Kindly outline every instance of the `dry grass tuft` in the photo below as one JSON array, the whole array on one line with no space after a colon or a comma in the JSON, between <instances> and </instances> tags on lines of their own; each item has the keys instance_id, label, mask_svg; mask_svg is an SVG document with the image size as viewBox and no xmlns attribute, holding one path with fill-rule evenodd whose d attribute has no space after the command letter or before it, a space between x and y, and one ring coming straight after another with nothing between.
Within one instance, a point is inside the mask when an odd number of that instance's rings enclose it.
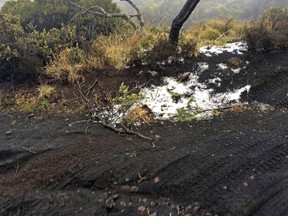
<instances>
[{"instance_id":1,"label":"dry grass tuft","mask_svg":"<svg viewBox=\"0 0 288 216\"><path fill-rule=\"evenodd\" d=\"M15 95L15 101L19 108L23 111L29 113L34 112L36 108L38 101L36 96L28 92L19 92L19 93Z\"/></svg>"},{"instance_id":2,"label":"dry grass tuft","mask_svg":"<svg viewBox=\"0 0 288 216\"><path fill-rule=\"evenodd\" d=\"M38 95L39 99L45 99L46 97L46 99L50 97L51 95L55 93L55 87L45 84L43 84L39 86L37 90L38 90L39 96Z\"/></svg>"},{"instance_id":3,"label":"dry grass tuft","mask_svg":"<svg viewBox=\"0 0 288 216\"><path fill-rule=\"evenodd\" d=\"M228 42L241 39L244 37L244 31L247 25L247 24L241 21L229 19L230 20L216 19L212 19L198 24L197 25L192 27L185 32L184 33L184 37L192 39L192 38L196 39L198 46L209 45L222 45Z\"/></svg>"},{"instance_id":4,"label":"dry grass tuft","mask_svg":"<svg viewBox=\"0 0 288 216\"><path fill-rule=\"evenodd\" d=\"M84 51L77 47L75 48L67 48L60 52L56 59L47 66L45 71L47 75L59 80L67 80L70 82L75 82L80 79L82 78L81 71L85 70L86 65L85 62Z\"/></svg>"},{"instance_id":5,"label":"dry grass tuft","mask_svg":"<svg viewBox=\"0 0 288 216\"><path fill-rule=\"evenodd\" d=\"M149 124L152 118L152 114L150 109L146 106L145 105L141 107L137 107L130 111L125 118L128 124L142 123Z\"/></svg>"}]
</instances>

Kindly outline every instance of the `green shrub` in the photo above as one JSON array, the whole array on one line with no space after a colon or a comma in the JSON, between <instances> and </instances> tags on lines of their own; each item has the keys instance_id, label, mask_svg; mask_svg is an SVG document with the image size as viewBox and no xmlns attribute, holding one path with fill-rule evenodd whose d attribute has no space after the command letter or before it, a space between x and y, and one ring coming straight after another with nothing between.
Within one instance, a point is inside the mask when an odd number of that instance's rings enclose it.
<instances>
[{"instance_id":1,"label":"green shrub","mask_svg":"<svg viewBox=\"0 0 288 216\"><path fill-rule=\"evenodd\" d=\"M273 50L278 49L286 49L288 46L288 8L272 8L266 11L265 11L261 19L256 23L250 27L246 29L245 36L250 51L257 52L264 52Z\"/></svg>"}]
</instances>

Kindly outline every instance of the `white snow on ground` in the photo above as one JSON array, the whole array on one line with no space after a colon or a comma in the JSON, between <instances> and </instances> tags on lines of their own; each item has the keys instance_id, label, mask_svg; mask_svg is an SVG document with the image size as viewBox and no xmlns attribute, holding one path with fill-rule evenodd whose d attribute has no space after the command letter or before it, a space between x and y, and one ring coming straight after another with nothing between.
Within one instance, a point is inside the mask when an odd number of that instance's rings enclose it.
<instances>
[{"instance_id":1,"label":"white snow on ground","mask_svg":"<svg viewBox=\"0 0 288 216\"><path fill-rule=\"evenodd\" d=\"M185 72L189 74L189 79L185 82L178 82L177 78L169 77L163 77L163 85L157 86L153 85L147 88L141 89L140 93L142 97L141 101L131 107L146 105L151 109L156 119L172 119L176 117L180 110L191 114L199 118L213 117L213 110L241 104L240 99L242 93L249 92L251 86L247 85L233 90L222 93L215 93L214 88L208 88L206 84L199 82L199 75L203 72L209 69L209 64L205 62L199 62L197 70L190 72ZM218 47L214 46L209 48L205 47L200 48L201 53L207 56L217 55L226 52L231 52L235 54L241 55L243 51L247 51L247 46L245 42L228 43L223 47ZM116 105L112 110L116 117L112 117L115 123L126 115L119 110ZM221 86L221 78L217 77L216 78L208 80L208 83L212 83L218 86ZM221 63L217 65L220 70L225 70L229 68L226 64ZM233 73L238 73L244 68L238 68L236 69L231 69ZM153 76L157 76L157 71L148 71ZM109 114L109 112L102 114Z\"/></svg>"},{"instance_id":2,"label":"white snow on ground","mask_svg":"<svg viewBox=\"0 0 288 216\"><path fill-rule=\"evenodd\" d=\"M186 83L178 83L175 78L165 77L163 80L163 86L154 86L147 88L142 91L142 95L144 98L140 103L147 105L152 111L156 118L161 119L168 119L177 116L179 109L184 109L188 112L192 114L198 115L198 117L205 116L211 116L213 109L217 109L229 106L233 104L239 103L240 99L242 93L250 90L250 86L248 85L241 88L230 91L223 93L217 93L215 94L213 89L209 89L205 84L197 82L199 77L191 72L189 79ZM180 100L174 100L178 96Z\"/></svg>"},{"instance_id":3,"label":"white snow on ground","mask_svg":"<svg viewBox=\"0 0 288 216\"><path fill-rule=\"evenodd\" d=\"M235 74L241 73L239 72L243 69L241 68L239 68L233 69L231 67L231 71Z\"/></svg>"},{"instance_id":4,"label":"white snow on ground","mask_svg":"<svg viewBox=\"0 0 288 216\"><path fill-rule=\"evenodd\" d=\"M244 42L235 42L233 43L228 43L223 47L211 46L213 47L205 46L200 48L200 53L203 54L208 57L212 57L214 55L218 55L223 53L224 52L229 52L231 53L240 55L244 53L243 52L247 51L247 44Z\"/></svg>"},{"instance_id":5,"label":"white snow on ground","mask_svg":"<svg viewBox=\"0 0 288 216\"><path fill-rule=\"evenodd\" d=\"M202 72L209 69L209 64L205 62L198 62L198 64L199 68L197 72L199 73L203 73Z\"/></svg>"},{"instance_id":6,"label":"white snow on ground","mask_svg":"<svg viewBox=\"0 0 288 216\"><path fill-rule=\"evenodd\" d=\"M221 70L225 70L229 68L228 67L226 64L222 63L218 64L217 63L217 67Z\"/></svg>"},{"instance_id":7,"label":"white snow on ground","mask_svg":"<svg viewBox=\"0 0 288 216\"><path fill-rule=\"evenodd\" d=\"M198 62L198 70L190 73L189 80L184 83L178 83L176 78L167 77L163 78L163 85L159 86L152 86L143 90L142 93L143 99L140 103L149 107L157 118L162 119L167 119L175 117L178 113L179 109L183 109L199 117L204 116L211 116L213 109L217 109L233 105L239 104L241 95L245 91L249 92L251 85L244 86L241 88L223 93L214 93L213 89L198 81L199 75L204 71L209 69L209 64L205 62ZM211 56L220 54L224 52L230 52L236 54L241 55L243 51L247 51L247 44L244 42L227 43L224 47L201 47L199 52L207 56ZM222 80L217 77L216 78L208 80L208 83L212 83L220 86ZM225 63L221 63L217 65L220 70L225 70L229 68ZM239 73L242 68L237 69L230 69L235 73Z\"/></svg>"},{"instance_id":8,"label":"white snow on ground","mask_svg":"<svg viewBox=\"0 0 288 216\"><path fill-rule=\"evenodd\" d=\"M218 86L219 88L221 85L221 80L222 82L221 78L217 77L218 78L210 79L209 78L208 83L214 84Z\"/></svg>"}]
</instances>

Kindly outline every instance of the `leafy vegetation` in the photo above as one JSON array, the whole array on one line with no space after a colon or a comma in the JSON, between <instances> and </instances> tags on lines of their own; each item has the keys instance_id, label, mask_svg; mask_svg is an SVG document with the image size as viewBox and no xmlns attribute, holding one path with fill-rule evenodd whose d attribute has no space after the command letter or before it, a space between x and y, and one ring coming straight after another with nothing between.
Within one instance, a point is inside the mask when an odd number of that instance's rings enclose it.
<instances>
[{"instance_id":1,"label":"leafy vegetation","mask_svg":"<svg viewBox=\"0 0 288 216\"><path fill-rule=\"evenodd\" d=\"M288 47L288 29L287 31L288 23L288 8L271 8L265 12L260 20L254 25L247 29L246 34L246 39L248 46L251 51L258 52L269 51L277 49L284 49Z\"/></svg>"},{"instance_id":2,"label":"leafy vegetation","mask_svg":"<svg viewBox=\"0 0 288 216\"><path fill-rule=\"evenodd\" d=\"M85 75L106 69L121 70L127 67L146 66L153 69L168 64L178 64L183 58L197 56L199 47L203 45L218 45L237 40L246 40L251 51L260 52L287 48L288 40L287 28L288 8L273 8L265 11L262 17L255 23L240 21L229 16L207 20L200 19L182 32L178 46L168 42L169 28L164 26L146 26L144 35L131 29L129 25L117 20L101 18L88 14L78 19L73 19L77 9L69 5L68 1L61 0L56 2L52 0L45 1L37 0L33 1L25 0L22 1L9 1L5 3L0 12L0 81L17 81L21 83L32 82L38 86L37 92L25 95L25 91L16 96L14 100L8 101L2 96L0 97L1 107L5 107L12 103L16 104L23 110L29 112L36 111L43 111L53 107L53 98L57 91L54 86L40 81L43 77L61 83L73 83L78 89L80 83L85 81ZM166 10L165 15L170 14L169 10L182 6L182 1L173 1L169 4L165 5L151 1L140 1L139 5L147 15L148 8L155 15L157 10ZM137 101L139 95L133 95L126 85L121 85L118 94L113 103L124 104ZM111 12L120 12L120 10L112 0L99 0L96 4ZM134 119L141 119L148 122L148 111L138 107L129 118ZM94 4L94 0L76 0L82 7L89 7ZM222 4L218 5L221 10L230 10L235 3L233 0L224 9ZM179 119L186 116L185 110L179 110ZM177 101L180 96L171 92L172 99ZM232 11L236 16L244 14L236 10L240 9L235 7L236 11ZM142 115L147 117L138 117Z\"/></svg>"}]
</instances>

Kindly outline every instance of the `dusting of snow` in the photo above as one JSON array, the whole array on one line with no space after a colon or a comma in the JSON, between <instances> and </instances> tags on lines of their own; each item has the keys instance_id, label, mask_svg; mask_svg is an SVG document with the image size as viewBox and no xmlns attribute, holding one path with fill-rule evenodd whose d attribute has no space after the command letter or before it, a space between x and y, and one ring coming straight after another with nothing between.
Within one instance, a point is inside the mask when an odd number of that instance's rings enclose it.
<instances>
[{"instance_id":1,"label":"dusting of snow","mask_svg":"<svg viewBox=\"0 0 288 216\"><path fill-rule=\"evenodd\" d=\"M209 64L206 62L198 62L198 71L196 72L201 73L209 69Z\"/></svg>"},{"instance_id":2,"label":"dusting of snow","mask_svg":"<svg viewBox=\"0 0 288 216\"><path fill-rule=\"evenodd\" d=\"M217 67L222 70L224 70L228 69L228 66L225 64L223 63L219 63L221 64L217 64Z\"/></svg>"},{"instance_id":3,"label":"dusting of snow","mask_svg":"<svg viewBox=\"0 0 288 216\"><path fill-rule=\"evenodd\" d=\"M235 74L241 73L239 72L243 69L241 68L239 68L233 69L231 67L231 71Z\"/></svg>"},{"instance_id":4,"label":"dusting of snow","mask_svg":"<svg viewBox=\"0 0 288 216\"><path fill-rule=\"evenodd\" d=\"M213 47L205 46L200 48L200 53L203 54L208 57L212 57L213 55L217 55L221 54L225 52L229 52L235 54L242 55L243 53L243 52L247 51L247 44L244 42L235 42L233 43L228 43L223 47L211 46Z\"/></svg>"},{"instance_id":5,"label":"dusting of snow","mask_svg":"<svg viewBox=\"0 0 288 216\"><path fill-rule=\"evenodd\" d=\"M214 84L219 87L221 86L221 80L222 82L221 78L217 77L218 78L210 79L209 78L208 83L213 84Z\"/></svg>"},{"instance_id":6,"label":"dusting of snow","mask_svg":"<svg viewBox=\"0 0 288 216\"><path fill-rule=\"evenodd\" d=\"M148 70L147 72L153 76L154 77L158 75L158 72L156 71L152 71Z\"/></svg>"}]
</instances>

